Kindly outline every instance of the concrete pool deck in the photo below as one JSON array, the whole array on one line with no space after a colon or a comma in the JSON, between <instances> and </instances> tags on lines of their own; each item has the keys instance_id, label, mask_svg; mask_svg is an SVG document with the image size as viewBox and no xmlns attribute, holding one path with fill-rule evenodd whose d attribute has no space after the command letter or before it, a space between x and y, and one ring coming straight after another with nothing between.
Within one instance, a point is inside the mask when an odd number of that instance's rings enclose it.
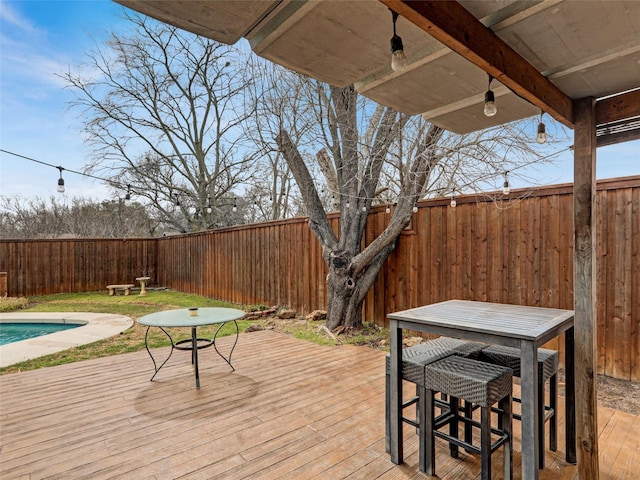
<instances>
[{"instance_id":1,"label":"concrete pool deck","mask_svg":"<svg viewBox=\"0 0 640 480\"><path fill-rule=\"evenodd\" d=\"M102 313L74 312L10 312L8 313L0 313L0 323L26 323L36 321L47 323L67 323L84 324L79 327L7 344L0 346L0 368L8 366L23 361L58 352L81 345L90 343L120 334L133 325L133 320L127 316Z\"/></svg>"}]
</instances>

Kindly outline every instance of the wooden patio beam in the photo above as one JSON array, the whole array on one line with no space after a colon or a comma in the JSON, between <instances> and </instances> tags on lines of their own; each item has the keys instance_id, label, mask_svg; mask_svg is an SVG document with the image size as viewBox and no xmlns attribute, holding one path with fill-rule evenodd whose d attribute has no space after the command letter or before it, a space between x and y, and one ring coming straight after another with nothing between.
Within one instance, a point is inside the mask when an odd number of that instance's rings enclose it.
<instances>
[{"instance_id":1,"label":"wooden patio beam","mask_svg":"<svg viewBox=\"0 0 640 480\"><path fill-rule=\"evenodd\" d=\"M446 46L491 75L513 91L541 109L566 126L573 128L574 122L573 101L507 44L497 36L456 1L378 0L432 36Z\"/></svg>"},{"instance_id":2,"label":"wooden patio beam","mask_svg":"<svg viewBox=\"0 0 640 480\"><path fill-rule=\"evenodd\" d=\"M608 127L613 124L615 127L611 129L611 133L602 135L598 132L597 145L599 147L640 139L640 128L637 127L640 116L640 88L632 91L627 92L596 101L595 119L597 128ZM630 124L628 130L618 128L628 120L634 124Z\"/></svg>"},{"instance_id":3,"label":"wooden patio beam","mask_svg":"<svg viewBox=\"0 0 640 480\"><path fill-rule=\"evenodd\" d=\"M639 89L610 97L597 101L596 106L596 124L601 125L640 116L640 89Z\"/></svg>"},{"instance_id":4,"label":"wooden patio beam","mask_svg":"<svg viewBox=\"0 0 640 480\"><path fill-rule=\"evenodd\" d=\"M630 130L630 131L613 134L609 134L597 137L597 146L598 148L606 146L632 141L640 139L640 130Z\"/></svg>"}]
</instances>

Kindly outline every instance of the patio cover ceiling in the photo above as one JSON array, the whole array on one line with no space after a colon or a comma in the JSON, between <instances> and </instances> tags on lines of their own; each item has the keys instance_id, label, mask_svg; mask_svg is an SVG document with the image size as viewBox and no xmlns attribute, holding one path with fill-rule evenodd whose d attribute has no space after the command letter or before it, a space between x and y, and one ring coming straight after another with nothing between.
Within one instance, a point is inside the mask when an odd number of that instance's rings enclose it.
<instances>
[{"instance_id":1,"label":"patio cover ceiling","mask_svg":"<svg viewBox=\"0 0 640 480\"><path fill-rule=\"evenodd\" d=\"M598 99L597 120L599 145L640 138L640 5L639 1L504 0L488 1L462 0L458 2L393 0L326 0L322 1L272 0L237 1L233 0L115 0L122 4L156 19L221 42L232 44L245 37L256 54L293 70L337 86L355 85L359 92L377 102L409 114L420 114L433 123L456 133L466 133L540 114L541 110L568 126L573 127L573 100L589 97ZM409 64L404 72L393 72L390 67L389 41L392 34L392 19L388 6L398 12L397 33L402 37ZM496 77L492 85L499 111L494 117L483 116L483 103L488 81L487 72Z\"/></svg>"}]
</instances>

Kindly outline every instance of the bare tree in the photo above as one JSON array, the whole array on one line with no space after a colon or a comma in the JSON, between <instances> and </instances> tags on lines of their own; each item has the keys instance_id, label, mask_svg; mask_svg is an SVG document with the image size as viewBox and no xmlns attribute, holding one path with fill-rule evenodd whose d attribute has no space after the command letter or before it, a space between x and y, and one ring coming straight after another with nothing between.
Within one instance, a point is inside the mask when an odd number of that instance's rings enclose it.
<instances>
[{"instance_id":1,"label":"bare tree","mask_svg":"<svg viewBox=\"0 0 640 480\"><path fill-rule=\"evenodd\" d=\"M133 32L123 35L113 33L106 46L88 54L88 64L78 68L79 73L69 72L61 76L77 94L71 106L82 113L83 128L94 155L89 170L106 174L111 182L148 200L172 227L182 232L215 226L221 213L218 203L231 196L234 187L251 177L254 158L243 145L242 124L252 113L244 101L244 89L252 82L244 65L246 55L241 51L135 14L126 14L133 27Z\"/></svg>"},{"instance_id":2,"label":"bare tree","mask_svg":"<svg viewBox=\"0 0 640 480\"><path fill-rule=\"evenodd\" d=\"M313 178L310 174L301 154L293 143L287 130L282 128L275 139L293 172L309 215L310 228L319 239L323 248L323 256L329 268L328 283L328 327L334 329L340 326L348 328L360 327L362 304L380 269L395 246L396 238L409 223L413 205L417 199L437 158L430 146L437 143L443 131L433 126L425 135L421 150L411 166L389 225L379 237L362 250L361 245L368 212L377 196L378 181L384 164L394 142L409 118L389 109L375 108L363 144L358 127L357 94L353 88L332 88L323 105L328 111L327 151L321 151L319 157L324 160L323 169L335 201L340 204L340 234L336 235L330 225ZM329 165L326 159L330 154L334 165ZM362 154L362 144L367 152L366 159Z\"/></svg>"},{"instance_id":3,"label":"bare tree","mask_svg":"<svg viewBox=\"0 0 640 480\"><path fill-rule=\"evenodd\" d=\"M246 223L251 223L289 218L304 215L304 210L300 209L301 203L296 184L288 165L280 152L272 152L263 156L261 162L257 165L255 177L250 180L250 186L244 195L248 208L244 215Z\"/></svg>"},{"instance_id":4,"label":"bare tree","mask_svg":"<svg viewBox=\"0 0 640 480\"><path fill-rule=\"evenodd\" d=\"M253 201L256 213L253 217L254 221L283 219L305 214L304 207L289 165L282 153L273 142L273 133L278 131L282 123L286 124L288 131L297 139L303 139L310 126L316 123L315 113L308 100L314 94L308 90L314 86L302 80L299 75L252 55L248 66L257 80L247 87L246 94L252 104L253 115L245 131L247 138L257 146L260 153L260 163L258 174L250 182L249 198ZM306 156L311 156L311 152L305 152ZM315 175L321 173L316 170Z\"/></svg>"},{"instance_id":5,"label":"bare tree","mask_svg":"<svg viewBox=\"0 0 640 480\"><path fill-rule=\"evenodd\" d=\"M158 227L158 222L150 217L146 209L140 204L127 202L123 199L99 202L81 198L74 198L69 205L66 201L52 197L47 200L38 197L22 201L16 198L0 197L0 238L5 239L70 238L125 238L154 236Z\"/></svg>"},{"instance_id":6,"label":"bare tree","mask_svg":"<svg viewBox=\"0 0 640 480\"><path fill-rule=\"evenodd\" d=\"M258 127L264 129L263 138L269 137L266 131L270 129L295 178L308 215L310 228L319 239L329 271L327 279L328 295L327 326L332 329L360 327L362 320L362 304L381 268L395 247L397 238L409 223L417 201L424 196L457 191L469 191L502 179L505 172L539 158L526 140L513 132L514 126L468 136L452 135L418 117L409 117L359 97L353 87L341 88L327 86L297 75L298 86L269 85L261 97L269 100L270 115L268 125L265 121ZM392 215L386 229L367 245L363 245L363 236L369 211L373 204L394 203ZM336 234L328 221L327 213L333 210L340 210L340 230ZM287 100L281 101L279 110L274 108L272 98L279 95ZM295 110L290 109L293 92L299 94Z\"/></svg>"}]
</instances>

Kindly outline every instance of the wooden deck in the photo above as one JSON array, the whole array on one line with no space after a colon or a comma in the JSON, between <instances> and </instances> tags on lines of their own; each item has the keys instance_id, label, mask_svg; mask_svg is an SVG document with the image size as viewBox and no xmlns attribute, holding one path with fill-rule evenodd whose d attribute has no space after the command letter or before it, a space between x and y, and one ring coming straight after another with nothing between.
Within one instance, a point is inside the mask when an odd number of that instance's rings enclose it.
<instances>
[{"instance_id":1,"label":"wooden deck","mask_svg":"<svg viewBox=\"0 0 640 480\"><path fill-rule=\"evenodd\" d=\"M364 347L323 347L269 331L242 334L233 358L235 373L210 349L201 351L201 389L196 391L188 353L177 351L153 383L148 381L152 373L151 363L145 351L0 377L0 477L4 479L174 479L245 479L389 479L426 478L417 468L417 437L412 428L405 427L405 465L394 466L384 448L384 353ZM640 418L601 407L599 411L601 479L636 480L640 461ZM462 454L458 460L450 459L446 445L438 441L437 471L440 477L459 480L474 479L480 474L477 458ZM564 463L564 442L561 436L558 453L546 452L547 467L541 474L541 480L572 479L577 467ZM515 422L515 476L520 479L519 423ZM494 478L501 478L500 458L494 460ZM230 345L227 337L220 344Z\"/></svg>"}]
</instances>

